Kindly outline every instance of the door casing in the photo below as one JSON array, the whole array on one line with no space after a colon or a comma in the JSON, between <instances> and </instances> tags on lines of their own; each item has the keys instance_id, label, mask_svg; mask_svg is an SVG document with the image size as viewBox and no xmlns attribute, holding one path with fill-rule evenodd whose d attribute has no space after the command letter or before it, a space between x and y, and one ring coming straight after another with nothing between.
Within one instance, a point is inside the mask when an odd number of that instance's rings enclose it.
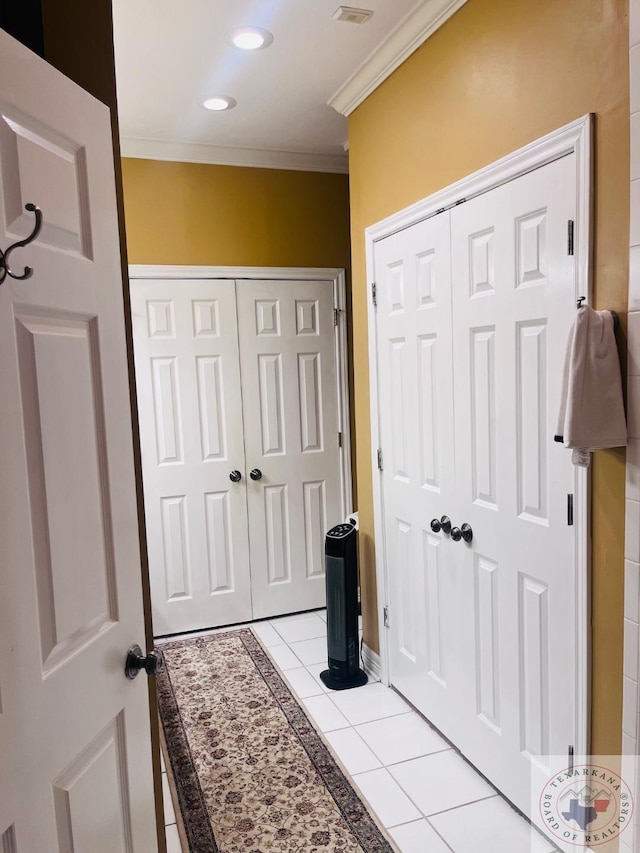
<instances>
[{"instance_id":1,"label":"door casing","mask_svg":"<svg viewBox=\"0 0 640 853\"><path fill-rule=\"evenodd\" d=\"M324 280L332 282L335 308L338 312L339 321L335 328L335 347L338 376L338 396L339 428L342 435L341 459L341 499L345 517L353 512L353 496L351 451L350 404L348 369L347 316L346 276L344 269L334 268L250 267L160 265L129 265L129 279L207 279L228 280L231 286L237 280L320 281Z\"/></svg>"},{"instance_id":2,"label":"door casing","mask_svg":"<svg viewBox=\"0 0 640 853\"><path fill-rule=\"evenodd\" d=\"M593 114L588 114L537 140L449 186L365 229L370 387L371 459L373 486L375 558L377 585L378 624L383 627L388 603L388 569L384 557L384 504L378 458L380 439L376 307L373 296L374 276L374 247L376 242L470 198L480 195L568 154L575 153L576 175L576 213L574 251L575 261L575 299L583 295L590 304L592 290L593 173ZM588 757L590 745L590 689L591 667L590 602L590 517L588 512L590 491L590 469L575 467L574 514L576 596L578 615L576 647L579 651L575 689L576 700L576 755ZM384 684L390 685L389 649L387 632L380 630L381 677Z\"/></svg>"}]
</instances>

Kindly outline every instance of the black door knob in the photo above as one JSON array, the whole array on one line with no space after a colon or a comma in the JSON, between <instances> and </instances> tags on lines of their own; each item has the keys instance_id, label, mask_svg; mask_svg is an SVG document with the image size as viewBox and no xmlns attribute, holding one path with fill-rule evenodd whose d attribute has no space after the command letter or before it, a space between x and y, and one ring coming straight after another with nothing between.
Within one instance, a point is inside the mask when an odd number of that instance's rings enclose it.
<instances>
[{"instance_id":1,"label":"black door knob","mask_svg":"<svg viewBox=\"0 0 640 853\"><path fill-rule=\"evenodd\" d=\"M461 526L461 535L465 542L470 543L473 538L473 532L471 526L466 523Z\"/></svg>"},{"instance_id":2,"label":"black door knob","mask_svg":"<svg viewBox=\"0 0 640 853\"><path fill-rule=\"evenodd\" d=\"M262 473L260 469L254 468L250 473L250 478L254 481L258 481L263 477Z\"/></svg>"},{"instance_id":3,"label":"black door knob","mask_svg":"<svg viewBox=\"0 0 640 853\"><path fill-rule=\"evenodd\" d=\"M457 527L453 527L450 532L451 538L453 541L458 542L462 538L462 534L460 528Z\"/></svg>"},{"instance_id":4,"label":"black door knob","mask_svg":"<svg viewBox=\"0 0 640 853\"><path fill-rule=\"evenodd\" d=\"M237 470L235 470L230 473L229 477L232 482L238 482L241 480L242 476L241 472Z\"/></svg>"},{"instance_id":5,"label":"black door knob","mask_svg":"<svg viewBox=\"0 0 640 853\"><path fill-rule=\"evenodd\" d=\"M450 534L452 526L449 516L443 515L440 520L441 527L442 531L446 534Z\"/></svg>"},{"instance_id":6,"label":"black door knob","mask_svg":"<svg viewBox=\"0 0 640 853\"><path fill-rule=\"evenodd\" d=\"M164 666L164 659L162 654L159 650L153 649L145 658L139 645L133 645L128 651L125 664L125 674L128 679L134 679L142 669L150 676L156 675L157 671Z\"/></svg>"},{"instance_id":7,"label":"black door knob","mask_svg":"<svg viewBox=\"0 0 640 853\"><path fill-rule=\"evenodd\" d=\"M441 524L439 520L435 518L431 520L430 525L432 531L436 533L440 532L441 528Z\"/></svg>"}]
</instances>

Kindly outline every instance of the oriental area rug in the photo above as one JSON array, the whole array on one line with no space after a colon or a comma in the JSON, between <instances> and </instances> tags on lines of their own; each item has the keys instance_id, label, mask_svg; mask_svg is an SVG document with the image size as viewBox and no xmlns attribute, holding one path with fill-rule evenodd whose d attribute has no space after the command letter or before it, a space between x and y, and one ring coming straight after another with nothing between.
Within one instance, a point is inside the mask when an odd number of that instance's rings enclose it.
<instances>
[{"instance_id":1,"label":"oriental area rug","mask_svg":"<svg viewBox=\"0 0 640 853\"><path fill-rule=\"evenodd\" d=\"M168 642L162 645L166 665L156 676L161 721L190 853L392 853L393 849L250 629L243 629L214 635Z\"/></svg>"}]
</instances>

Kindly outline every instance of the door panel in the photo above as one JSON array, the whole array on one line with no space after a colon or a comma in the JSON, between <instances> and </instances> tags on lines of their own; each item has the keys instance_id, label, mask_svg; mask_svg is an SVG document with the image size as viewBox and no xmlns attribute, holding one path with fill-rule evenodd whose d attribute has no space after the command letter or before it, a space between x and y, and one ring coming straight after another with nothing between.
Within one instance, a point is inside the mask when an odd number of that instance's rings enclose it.
<instances>
[{"instance_id":1,"label":"door panel","mask_svg":"<svg viewBox=\"0 0 640 853\"><path fill-rule=\"evenodd\" d=\"M455 490L453 443L453 384L451 338L451 290L449 223L447 217L434 217L375 244L375 271L378 295L377 324L379 361L380 433L384 453L383 478L385 533L390 570L388 576L391 619L390 648L392 683L419 707L441 702L440 695L448 691L448 674L452 664L453 643L452 622L444 608L452 596L451 575L443 555L443 535L431 531L430 521L452 513Z\"/></svg>"},{"instance_id":2,"label":"door panel","mask_svg":"<svg viewBox=\"0 0 640 853\"><path fill-rule=\"evenodd\" d=\"M452 543L465 583L474 590L475 604L468 595L461 598L459 617L469 648L482 653L461 657L461 703L469 709L468 718L452 739L521 809L528 803L531 772L544 767L549 754L566 754L568 745L575 743L576 705L575 684L576 626L574 533L567 523L567 495L574 492L574 473L569 452L553 441L566 338L575 317L574 262L566 247L567 221L575 218L575 157L565 157L451 210L456 421L457 523L468 522L475 532L472 546ZM478 235L482 235L489 252L483 262ZM503 709L498 717L479 708L483 707ZM475 283L485 278L485 290L478 290Z\"/></svg>"},{"instance_id":3,"label":"door panel","mask_svg":"<svg viewBox=\"0 0 640 853\"><path fill-rule=\"evenodd\" d=\"M143 465L143 477L148 530L154 633L161 635L250 620L251 602L246 503L246 476L242 430L242 406L236 326L237 322L234 282L212 280L132 280L131 295ZM228 478L233 469L241 472L243 479L235 484Z\"/></svg>"},{"instance_id":4,"label":"door panel","mask_svg":"<svg viewBox=\"0 0 640 853\"><path fill-rule=\"evenodd\" d=\"M257 468L262 472L262 479L247 482L247 491L254 619L325 606L323 543L326 530L344 518L340 486L340 453L338 445L337 368L335 361L335 330L333 320L333 291L331 282L237 281L237 290L247 472Z\"/></svg>"},{"instance_id":5,"label":"door panel","mask_svg":"<svg viewBox=\"0 0 640 853\"><path fill-rule=\"evenodd\" d=\"M575 218L575 162L571 155L378 242L375 247L381 444L384 451L382 486L390 620L390 679L516 806L529 813L532 771L542 787L547 755L564 754L576 740L576 572L573 529L567 525L567 495L574 492L574 473L569 453L553 441L566 338L575 316L574 263L566 248L567 220ZM448 514L454 527L469 523L474 531L471 545L430 529L429 520Z\"/></svg>"},{"instance_id":6,"label":"door panel","mask_svg":"<svg viewBox=\"0 0 640 853\"><path fill-rule=\"evenodd\" d=\"M5 850L90 852L112 850L156 850L147 679L130 682L124 677L124 658L131 643L144 644L141 575L111 129L109 110L0 31L0 245L4 248L32 231L33 217L23 209L28 201L41 206L45 223L39 240L10 258L19 273L27 262L35 272L26 282L7 278L0 287L0 435L0 540L3 544L0 649L0 835Z\"/></svg>"}]
</instances>

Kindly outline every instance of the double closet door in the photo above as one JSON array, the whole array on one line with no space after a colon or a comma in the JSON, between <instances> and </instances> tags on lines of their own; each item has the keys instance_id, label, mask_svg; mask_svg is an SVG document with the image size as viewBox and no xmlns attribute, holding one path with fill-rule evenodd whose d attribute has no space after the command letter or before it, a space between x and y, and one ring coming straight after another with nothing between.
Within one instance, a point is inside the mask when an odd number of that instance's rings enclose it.
<instances>
[{"instance_id":1,"label":"double closet door","mask_svg":"<svg viewBox=\"0 0 640 853\"><path fill-rule=\"evenodd\" d=\"M335 342L333 282L325 281L137 280L130 282L154 629L160 635L234 623L325 606L324 532L343 518Z\"/></svg>"},{"instance_id":2,"label":"double closet door","mask_svg":"<svg viewBox=\"0 0 640 853\"><path fill-rule=\"evenodd\" d=\"M576 744L578 627L575 538L568 511L575 480L570 453L553 440L560 393L565 343L575 315L574 260L567 252L567 223L575 218L575 162L572 154L378 242L375 247L380 437L384 463L381 478L390 627L388 648L391 683L449 738L517 807L530 814L532 794L554 755L567 756L568 746ZM448 516L454 529L469 524L470 542L447 531L441 517Z\"/></svg>"}]
</instances>

